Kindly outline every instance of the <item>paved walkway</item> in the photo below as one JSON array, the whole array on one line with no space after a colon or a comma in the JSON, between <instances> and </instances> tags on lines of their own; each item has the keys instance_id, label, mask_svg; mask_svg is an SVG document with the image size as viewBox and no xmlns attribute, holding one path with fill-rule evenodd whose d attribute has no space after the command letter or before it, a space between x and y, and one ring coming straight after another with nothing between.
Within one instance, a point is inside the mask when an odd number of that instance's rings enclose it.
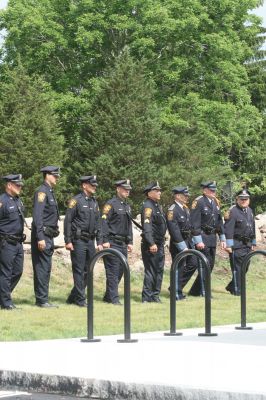
<instances>
[{"instance_id":1,"label":"paved walkway","mask_svg":"<svg viewBox=\"0 0 266 400\"><path fill-rule=\"evenodd\" d=\"M102 341L94 343L83 343L78 339L34 341L22 342L0 342L0 382L3 388L7 385L16 386L23 390L46 391L87 396L87 398L126 399L198 399L255 399L266 400L266 323L252 324L253 330L242 331L236 330L234 326L213 327L212 331L218 333L218 337L200 337L196 335L204 329L191 329L183 330L183 336L165 337L162 332L139 334L133 334L132 338L138 339L138 343L117 343L117 339L123 336L111 336L101 337Z\"/></svg>"}]
</instances>

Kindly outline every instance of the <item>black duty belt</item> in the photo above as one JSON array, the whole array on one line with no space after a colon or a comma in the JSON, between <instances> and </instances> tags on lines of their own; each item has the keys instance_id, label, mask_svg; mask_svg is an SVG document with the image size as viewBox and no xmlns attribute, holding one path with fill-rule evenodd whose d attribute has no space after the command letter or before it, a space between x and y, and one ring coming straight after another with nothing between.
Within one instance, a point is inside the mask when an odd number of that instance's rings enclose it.
<instances>
[{"instance_id":1,"label":"black duty belt","mask_svg":"<svg viewBox=\"0 0 266 400\"><path fill-rule=\"evenodd\" d=\"M191 237L191 231L189 230L181 230L182 237L185 239L187 239Z\"/></svg>"},{"instance_id":2,"label":"black duty belt","mask_svg":"<svg viewBox=\"0 0 266 400\"><path fill-rule=\"evenodd\" d=\"M50 238L53 238L59 236L59 232L60 234L58 227L44 226L43 230L44 234Z\"/></svg>"},{"instance_id":3,"label":"black duty belt","mask_svg":"<svg viewBox=\"0 0 266 400\"><path fill-rule=\"evenodd\" d=\"M96 238L96 234L92 234L86 231L82 231L81 229L77 228L77 230L73 233L74 237L74 239L86 241L93 240Z\"/></svg>"},{"instance_id":4,"label":"black duty belt","mask_svg":"<svg viewBox=\"0 0 266 400\"><path fill-rule=\"evenodd\" d=\"M4 240L8 243L14 245L16 245L18 243L22 243L26 240L26 236L25 234L17 235L5 234L1 234L0 236L0 240Z\"/></svg>"},{"instance_id":5,"label":"black duty belt","mask_svg":"<svg viewBox=\"0 0 266 400\"><path fill-rule=\"evenodd\" d=\"M242 235L235 234L234 237L234 239L236 239L243 242L244 244L248 244L249 243L253 240L254 237L250 237Z\"/></svg>"},{"instance_id":6,"label":"black duty belt","mask_svg":"<svg viewBox=\"0 0 266 400\"><path fill-rule=\"evenodd\" d=\"M216 229L217 228L213 227L204 226L203 228L202 226L202 231L206 234L208 235L216 233Z\"/></svg>"},{"instance_id":7,"label":"black duty belt","mask_svg":"<svg viewBox=\"0 0 266 400\"><path fill-rule=\"evenodd\" d=\"M130 238L128 236L116 235L110 235L110 240L115 242L119 244L119 243L123 243L128 244L130 243Z\"/></svg>"}]
</instances>

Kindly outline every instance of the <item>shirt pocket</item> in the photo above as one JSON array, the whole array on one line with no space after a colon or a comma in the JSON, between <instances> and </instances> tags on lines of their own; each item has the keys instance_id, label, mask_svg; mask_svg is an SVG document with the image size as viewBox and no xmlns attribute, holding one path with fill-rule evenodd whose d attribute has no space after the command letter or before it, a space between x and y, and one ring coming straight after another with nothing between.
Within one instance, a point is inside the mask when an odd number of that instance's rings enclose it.
<instances>
[{"instance_id":1,"label":"shirt pocket","mask_svg":"<svg viewBox=\"0 0 266 400\"><path fill-rule=\"evenodd\" d=\"M14 220L18 219L18 211L15 207L10 209L8 209L8 217L10 221L14 221Z\"/></svg>"}]
</instances>

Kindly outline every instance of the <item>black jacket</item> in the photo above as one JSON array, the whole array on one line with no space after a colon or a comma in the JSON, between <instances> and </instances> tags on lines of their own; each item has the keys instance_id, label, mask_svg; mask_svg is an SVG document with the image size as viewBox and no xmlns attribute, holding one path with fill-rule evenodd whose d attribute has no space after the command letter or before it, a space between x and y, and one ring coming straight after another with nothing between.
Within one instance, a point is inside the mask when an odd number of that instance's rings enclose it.
<instances>
[{"instance_id":1,"label":"black jacket","mask_svg":"<svg viewBox=\"0 0 266 400\"><path fill-rule=\"evenodd\" d=\"M65 217L64 224L64 235L66 244L71 243L74 239L78 239L83 233L87 234L90 239L96 238L98 245L102 243L102 234L100 214L99 206L95 198L93 197L86 196L84 192L82 192L75 196L69 201L68 206Z\"/></svg>"},{"instance_id":2,"label":"black jacket","mask_svg":"<svg viewBox=\"0 0 266 400\"><path fill-rule=\"evenodd\" d=\"M141 221L143 229L142 237L144 242L150 246L154 244L160 244L164 243L166 230L167 229L166 220L165 216L161 207L158 203L150 199L146 199L143 204L141 211Z\"/></svg>"}]
</instances>

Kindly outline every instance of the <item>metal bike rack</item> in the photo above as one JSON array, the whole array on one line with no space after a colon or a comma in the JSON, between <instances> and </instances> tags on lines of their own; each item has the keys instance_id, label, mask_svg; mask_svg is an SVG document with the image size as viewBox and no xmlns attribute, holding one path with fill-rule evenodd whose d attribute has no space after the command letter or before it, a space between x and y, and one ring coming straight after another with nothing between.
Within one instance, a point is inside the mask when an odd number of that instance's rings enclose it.
<instances>
[{"instance_id":1,"label":"metal bike rack","mask_svg":"<svg viewBox=\"0 0 266 400\"><path fill-rule=\"evenodd\" d=\"M192 249L188 249L183 251L177 255L172 264L170 274L170 332L163 335L168 336L179 336L183 334L180 332L176 332L176 269L180 267L180 262L185 258L191 255L193 255L200 259L204 266L206 271L205 276L205 333L199 333L198 336L217 336L217 333L211 333L211 271L209 263L205 255L197 250Z\"/></svg>"},{"instance_id":2,"label":"metal bike rack","mask_svg":"<svg viewBox=\"0 0 266 400\"><path fill-rule=\"evenodd\" d=\"M247 254L247 255L244 259L241 266L241 272L240 276L241 280L241 326L235 327L235 329L240 330L249 330L254 329L251 327L247 327L246 324L246 275L247 267L249 263L251 258L257 255L262 255L266 256L266 251L264 250L257 250Z\"/></svg>"},{"instance_id":3,"label":"metal bike rack","mask_svg":"<svg viewBox=\"0 0 266 400\"><path fill-rule=\"evenodd\" d=\"M93 335L93 273L94 267L98 259L99 259L106 255L111 255L116 256L120 260L123 265L124 271L124 339L117 340L117 342L122 343L130 343L137 342L137 339L131 339L131 320L130 297L130 271L128 263L126 257L118 250L108 248L110 249L105 249L95 254L90 263L88 268L87 285L87 339L81 339L82 342L98 342L102 339L95 339Z\"/></svg>"}]
</instances>

